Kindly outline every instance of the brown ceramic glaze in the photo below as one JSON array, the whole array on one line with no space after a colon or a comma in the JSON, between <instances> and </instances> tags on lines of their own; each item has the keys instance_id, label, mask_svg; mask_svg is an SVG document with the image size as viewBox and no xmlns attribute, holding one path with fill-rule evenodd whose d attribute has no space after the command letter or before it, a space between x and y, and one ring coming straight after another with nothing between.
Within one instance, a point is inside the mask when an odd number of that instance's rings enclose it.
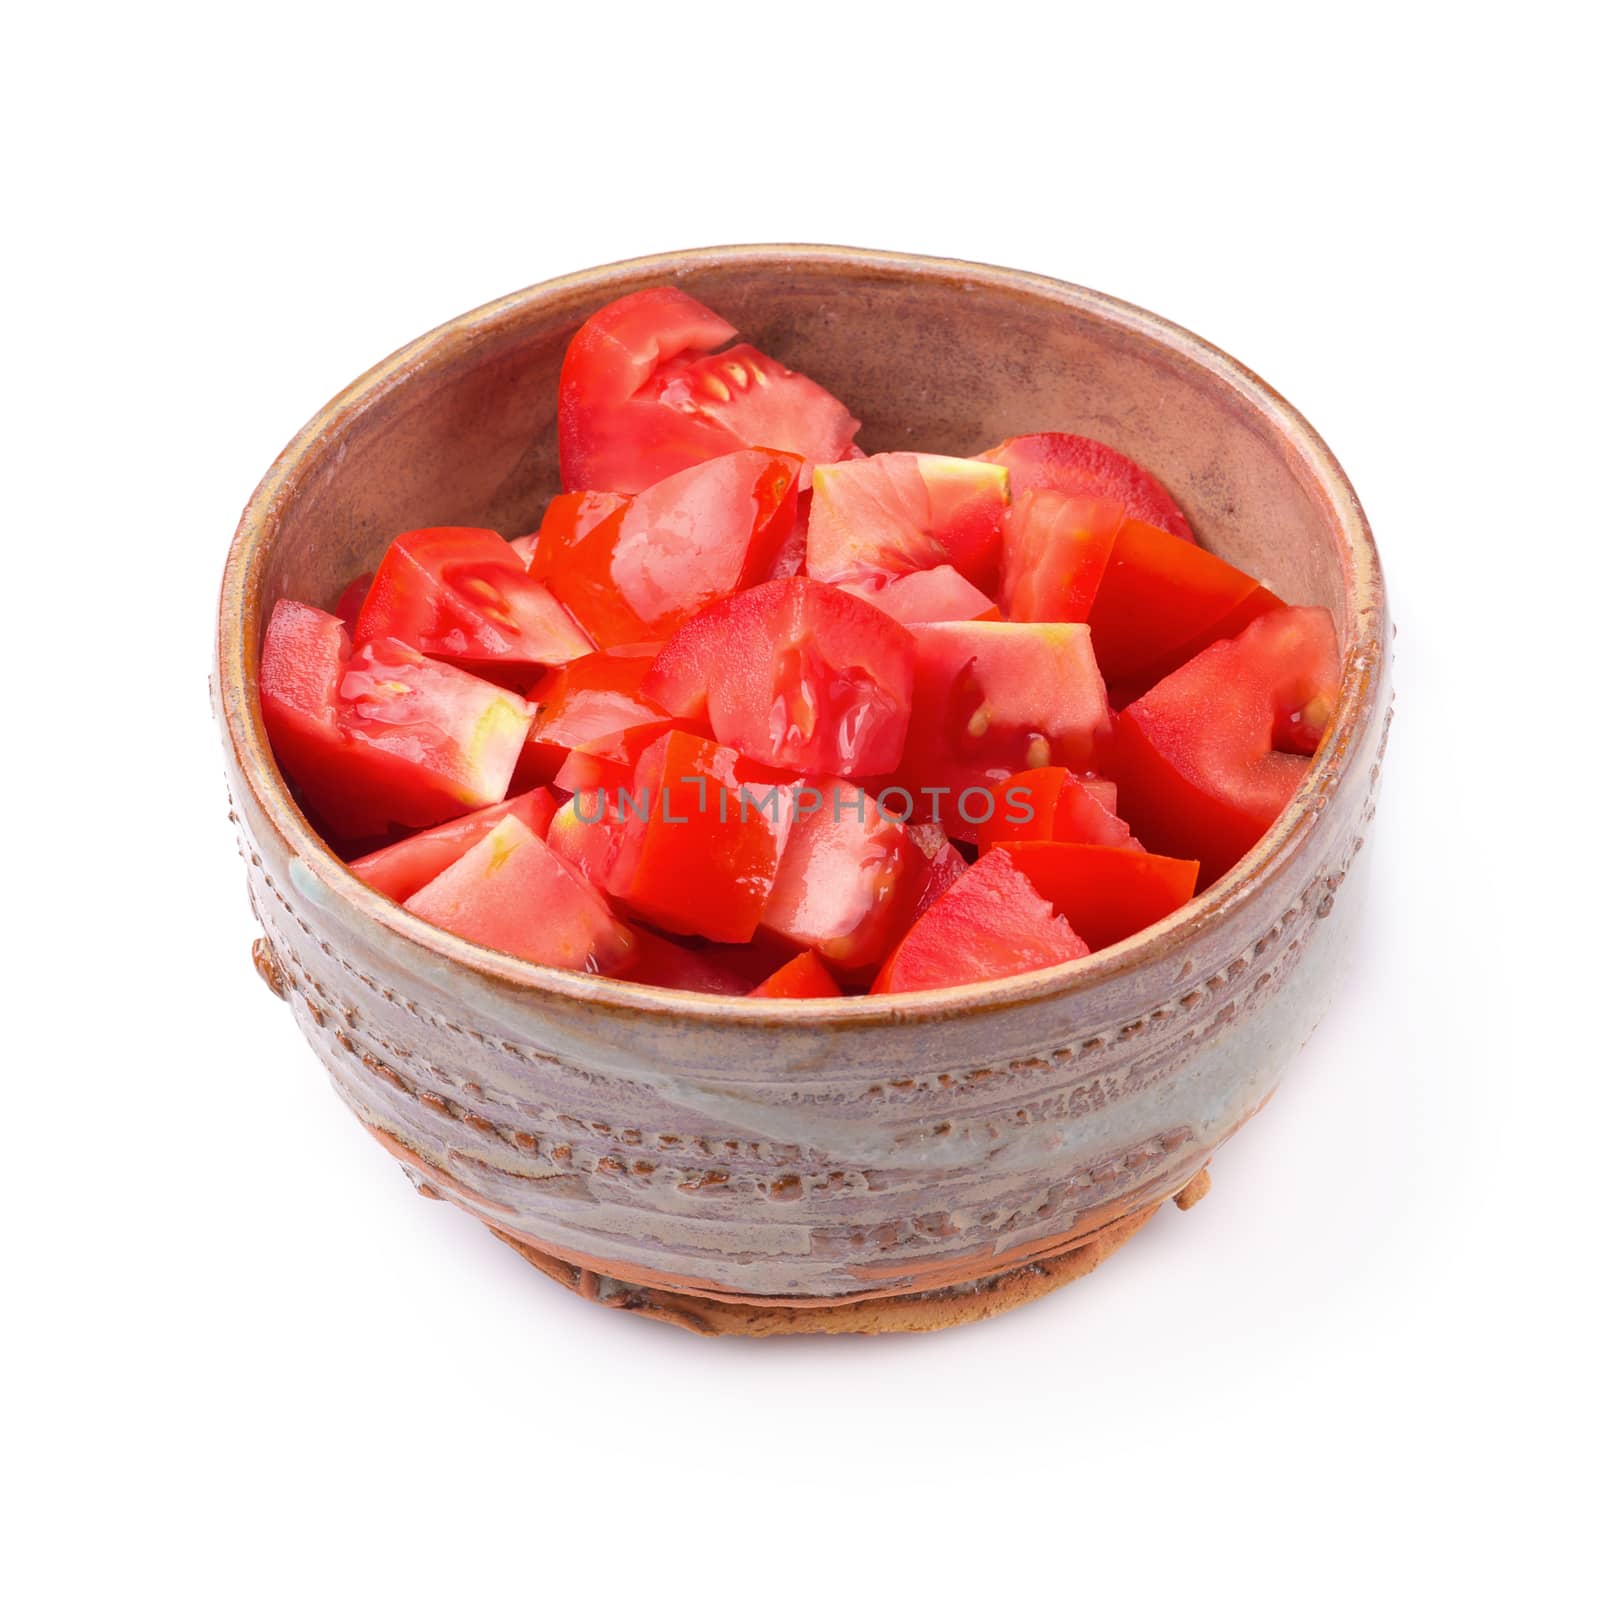
<instances>
[{"instance_id":1,"label":"brown ceramic glaze","mask_svg":"<svg viewBox=\"0 0 1600 1600\"><path fill-rule=\"evenodd\" d=\"M1387 617L1378 560L1355 494L1320 439L1282 399L1220 351L1156 317L1093 292L1024 273L938 260L823 247L739 247L645 259L552 281L470 313L397 352L336 398L288 446L245 509L223 579L215 686L233 806L263 939L256 956L352 1109L427 1193L455 1202L560 1280L598 1300L710 1332L933 1327L1002 1309L1085 1270L1198 1175L1216 1148L1260 1106L1332 995L1348 941L1388 720ZM1340 629L1346 671L1338 716L1297 797L1248 858L1182 912L1123 944L1059 969L959 989L834 1002L754 1001L677 993L532 966L434 929L363 886L325 849L288 796L261 728L255 679L264 618L281 595L330 602L398 530L438 522L529 532L557 484L556 377L566 340L588 314L614 296L660 281L682 284L761 346L836 391L865 421L863 445L970 454L1010 434L1049 428L1092 434L1132 454L1166 481L1205 545L1264 578L1286 600L1328 605Z\"/></svg>"}]
</instances>

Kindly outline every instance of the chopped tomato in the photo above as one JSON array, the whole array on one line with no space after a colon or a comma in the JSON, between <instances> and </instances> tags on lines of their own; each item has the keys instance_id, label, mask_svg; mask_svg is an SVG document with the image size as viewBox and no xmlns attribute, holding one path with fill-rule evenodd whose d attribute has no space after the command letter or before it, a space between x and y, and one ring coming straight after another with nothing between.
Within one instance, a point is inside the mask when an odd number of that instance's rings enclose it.
<instances>
[{"instance_id":1,"label":"chopped tomato","mask_svg":"<svg viewBox=\"0 0 1600 1600\"><path fill-rule=\"evenodd\" d=\"M351 656L347 629L332 616L291 601L279 601L269 623L260 672L263 715L277 758L315 813L337 838L364 839L382 835L392 825L426 827L503 799L532 715L522 698L392 640L373 640Z\"/></svg>"},{"instance_id":2,"label":"chopped tomato","mask_svg":"<svg viewBox=\"0 0 1600 1600\"><path fill-rule=\"evenodd\" d=\"M506 816L450 866L405 902L406 909L446 930L524 959L570 970L607 973L624 969L634 957L634 936L611 912L600 895L562 860L517 816Z\"/></svg>"},{"instance_id":3,"label":"chopped tomato","mask_svg":"<svg viewBox=\"0 0 1600 1600\"><path fill-rule=\"evenodd\" d=\"M1007 475L1002 467L957 458L911 453L888 453L817 468L814 478L805 568L811 577L828 582L860 582L948 565L977 586L992 590L998 563L1002 520L1008 500Z\"/></svg>"},{"instance_id":4,"label":"chopped tomato","mask_svg":"<svg viewBox=\"0 0 1600 1600\"><path fill-rule=\"evenodd\" d=\"M717 356L705 356L737 336L733 326L677 288L662 286L639 291L608 304L588 319L571 340L562 368L559 399L559 434L563 486L569 489L600 489L634 493L690 466L752 445L791 451L811 462L842 458L859 425L845 407L824 389L745 344Z\"/></svg>"},{"instance_id":5,"label":"chopped tomato","mask_svg":"<svg viewBox=\"0 0 1600 1600\"><path fill-rule=\"evenodd\" d=\"M615 845L603 867L605 889L662 930L731 942L745 942L753 936L774 883L793 808L783 775L742 759L735 749L676 730L656 742L641 757L629 787L616 796Z\"/></svg>"},{"instance_id":6,"label":"chopped tomato","mask_svg":"<svg viewBox=\"0 0 1600 1600\"><path fill-rule=\"evenodd\" d=\"M637 957L627 974L630 981L675 990L727 995L744 995L751 987L739 972L708 954L642 928L631 930L637 946Z\"/></svg>"},{"instance_id":7,"label":"chopped tomato","mask_svg":"<svg viewBox=\"0 0 1600 1600\"><path fill-rule=\"evenodd\" d=\"M1202 888L1228 870L1264 833L1296 790L1333 713L1342 667L1331 617L1323 608L1284 607L1258 618L1234 639L1213 644L1129 706L1119 718L1116 753L1121 808L1145 844L1168 855L1199 859Z\"/></svg>"},{"instance_id":8,"label":"chopped tomato","mask_svg":"<svg viewBox=\"0 0 1600 1600\"><path fill-rule=\"evenodd\" d=\"M751 991L751 997L800 999L840 997L843 992L828 969L813 951L807 950L796 957Z\"/></svg>"},{"instance_id":9,"label":"chopped tomato","mask_svg":"<svg viewBox=\"0 0 1600 1600\"><path fill-rule=\"evenodd\" d=\"M555 752L578 751L630 766L640 752L672 723L667 713L647 697L640 687L657 653L653 645L631 645L585 655L546 675L529 694L539 705L529 736L530 744Z\"/></svg>"},{"instance_id":10,"label":"chopped tomato","mask_svg":"<svg viewBox=\"0 0 1600 1600\"><path fill-rule=\"evenodd\" d=\"M517 537L508 541L511 548L522 562L526 570L530 566L537 546L538 534L536 532Z\"/></svg>"},{"instance_id":11,"label":"chopped tomato","mask_svg":"<svg viewBox=\"0 0 1600 1600\"><path fill-rule=\"evenodd\" d=\"M591 650L588 638L544 585L529 576L518 554L497 533L483 528L433 527L404 532L390 543L362 606L353 634L357 645L373 639L396 639L428 654L475 666L540 666L568 661Z\"/></svg>"},{"instance_id":12,"label":"chopped tomato","mask_svg":"<svg viewBox=\"0 0 1600 1600\"><path fill-rule=\"evenodd\" d=\"M543 838L557 807L556 796L547 788L539 788L440 825L350 862L349 870L375 890L401 903L433 880L510 814Z\"/></svg>"},{"instance_id":13,"label":"chopped tomato","mask_svg":"<svg viewBox=\"0 0 1600 1600\"><path fill-rule=\"evenodd\" d=\"M978 826L977 839L981 851L997 845L1023 841L1057 841L1139 850L1143 848L1132 836L1127 824L1106 808L1086 784L1064 767L1049 767L1016 773L990 787L996 803L990 820Z\"/></svg>"},{"instance_id":14,"label":"chopped tomato","mask_svg":"<svg viewBox=\"0 0 1600 1600\"><path fill-rule=\"evenodd\" d=\"M1001 613L989 596L965 579L954 567L947 565L909 573L897 578L880 577L839 586L856 594L905 625L922 622L982 620L999 620Z\"/></svg>"},{"instance_id":15,"label":"chopped tomato","mask_svg":"<svg viewBox=\"0 0 1600 1600\"><path fill-rule=\"evenodd\" d=\"M373 582L374 574L368 571L359 575L350 582L341 593L334 609L334 615L349 628L354 628L367 594Z\"/></svg>"},{"instance_id":16,"label":"chopped tomato","mask_svg":"<svg viewBox=\"0 0 1600 1600\"><path fill-rule=\"evenodd\" d=\"M590 494L562 495L552 502L541 527L531 570L566 605L602 647L667 638L705 605L767 578L791 528L796 504L800 459L765 449L748 449L692 465L627 499Z\"/></svg>"},{"instance_id":17,"label":"chopped tomato","mask_svg":"<svg viewBox=\"0 0 1600 1600\"><path fill-rule=\"evenodd\" d=\"M1121 506L1113 501L1068 497L1053 490L1033 490L1022 495L1013 503L1004 532L999 596L1006 615L1011 621L1087 622L1117 535L1127 518Z\"/></svg>"},{"instance_id":18,"label":"chopped tomato","mask_svg":"<svg viewBox=\"0 0 1600 1600\"><path fill-rule=\"evenodd\" d=\"M1232 637L1256 617L1283 604L1254 579L1196 545L1175 538L1150 525L1131 520L1120 527L1088 618L1101 670L1109 684L1148 686L1218 639Z\"/></svg>"},{"instance_id":19,"label":"chopped tomato","mask_svg":"<svg viewBox=\"0 0 1600 1600\"><path fill-rule=\"evenodd\" d=\"M949 831L979 826L989 814L988 786L1018 771L1049 765L1090 768L1111 730L1105 691L1092 651L1089 629L1081 624L965 623L918 624L909 630L916 641L916 674L911 725L895 784L910 792L917 816L926 815L930 795L949 795L940 812Z\"/></svg>"},{"instance_id":20,"label":"chopped tomato","mask_svg":"<svg viewBox=\"0 0 1600 1600\"><path fill-rule=\"evenodd\" d=\"M664 647L643 684L644 691L672 714L685 718L707 717L718 740L750 757L791 771L853 777L891 772L900 760L911 706L913 644L909 632L865 600L801 577L767 583L708 608Z\"/></svg>"},{"instance_id":21,"label":"chopped tomato","mask_svg":"<svg viewBox=\"0 0 1600 1600\"><path fill-rule=\"evenodd\" d=\"M942 893L910 929L879 972L872 993L895 993L944 987L1004 977L1077 959L1089 953L1089 946L1035 889L1003 849L983 856Z\"/></svg>"},{"instance_id":22,"label":"chopped tomato","mask_svg":"<svg viewBox=\"0 0 1600 1600\"><path fill-rule=\"evenodd\" d=\"M1068 496L1110 500L1122 506L1127 515L1157 527L1181 539L1192 540L1193 535L1182 512L1167 490L1152 476L1126 456L1096 440L1081 436L1048 432L1010 438L977 458L1006 467L1011 476L1011 490L1014 500L1034 489L1052 490Z\"/></svg>"},{"instance_id":23,"label":"chopped tomato","mask_svg":"<svg viewBox=\"0 0 1600 1600\"><path fill-rule=\"evenodd\" d=\"M900 822L883 814L870 796L849 783L821 782L796 788L793 820L774 884L761 917L762 926L794 944L809 946L843 969L867 968L882 958L895 928L909 914L926 873L925 859Z\"/></svg>"},{"instance_id":24,"label":"chopped tomato","mask_svg":"<svg viewBox=\"0 0 1600 1600\"><path fill-rule=\"evenodd\" d=\"M1001 847L1057 912L1065 916L1091 950L1099 950L1128 937L1177 910L1193 897L1200 863L1093 843L1021 842Z\"/></svg>"}]
</instances>

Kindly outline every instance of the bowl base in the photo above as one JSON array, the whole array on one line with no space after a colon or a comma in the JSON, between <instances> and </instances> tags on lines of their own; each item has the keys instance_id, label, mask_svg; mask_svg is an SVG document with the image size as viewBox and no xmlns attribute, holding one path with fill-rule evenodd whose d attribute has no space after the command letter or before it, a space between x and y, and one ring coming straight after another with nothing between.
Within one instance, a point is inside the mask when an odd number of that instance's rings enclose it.
<instances>
[{"instance_id":1,"label":"bowl base","mask_svg":"<svg viewBox=\"0 0 1600 1600\"><path fill-rule=\"evenodd\" d=\"M805 1307L731 1303L682 1292L635 1286L572 1264L488 1224L491 1232L556 1283L598 1304L669 1324L703 1336L767 1337L796 1334L867 1334L928 1332L986 1319L1023 1305L1088 1274L1125 1243L1156 1214L1159 1203L1102 1228L1091 1237L1056 1254L973 1282L935 1290L842 1303L823 1302ZM1209 1170L1202 1169L1172 1199L1184 1211L1202 1199L1210 1186Z\"/></svg>"}]
</instances>

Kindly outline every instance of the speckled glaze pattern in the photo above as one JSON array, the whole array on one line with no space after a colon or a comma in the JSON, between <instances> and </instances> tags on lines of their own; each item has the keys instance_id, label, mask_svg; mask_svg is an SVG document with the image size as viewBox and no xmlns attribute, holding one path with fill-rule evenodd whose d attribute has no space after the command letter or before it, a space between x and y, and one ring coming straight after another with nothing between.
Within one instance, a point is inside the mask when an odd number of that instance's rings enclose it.
<instances>
[{"instance_id":1,"label":"speckled glaze pattern","mask_svg":"<svg viewBox=\"0 0 1600 1600\"><path fill-rule=\"evenodd\" d=\"M1283 400L1227 356L1156 317L1081 288L998 268L825 247L733 247L630 262L530 289L463 317L392 356L331 403L286 449L245 510L223 580L214 689L264 978L284 997L343 1099L426 1193L452 1201L594 1298L659 1316L665 1304L820 1309L948 1291L1084 1246L1177 1193L1259 1107L1333 995L1353 934L1388 720L1387 615L1377 556L1354 493L1320 439ZM1182 912L1122 945L1064 968L957 990L836 1002L745 1001L687 995L533 967L424 925L353 879L313 835L282 785L261 727L254 683L264 618L283 593L330 601L397 530L430 522L489 523L510 536L530 530L556 485L555 377L566 339L588 313L618 293L675 281L731 318L744 335L838 391L867 422L863 443L972 452L1010 433L1051 427L1094 434L1138 456L1167 481L1205 544L1265 577L1284 598L1332 608L1346 654L1341 709L1299 795L1246 861Z\"/></svg>"}]
</instances>

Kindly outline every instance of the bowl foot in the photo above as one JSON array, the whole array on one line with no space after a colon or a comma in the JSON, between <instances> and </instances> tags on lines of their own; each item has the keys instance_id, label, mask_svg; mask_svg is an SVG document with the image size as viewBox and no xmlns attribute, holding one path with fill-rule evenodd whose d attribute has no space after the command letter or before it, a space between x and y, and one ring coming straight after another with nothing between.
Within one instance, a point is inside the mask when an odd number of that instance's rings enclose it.
<instances>
[{"instance_id":1,"label":"bowl foot","mask_svg":"<svg viewBox=\"0 0 1600 1600\"><path fill-rule=\"evenodd\" d=\"M894 1333L929 1332L989 1318L1025 1304L1088 1274L1132 1237L1156 1214L1159 1204L1126 1216L1053 1256L965 1284L935 1290L842 1303L820 1302L813 1306L738 1304L675 1291L635 1286L564 1261L488 1224L490 1231L554 1281L597 1304L677 1326L703 1336L766 1337L791 1334ZM1188 1210L1210 1190L1209 1172L1203 1169L1172 1197L1179 1209Z\"/></svg>"}]
</instances>

